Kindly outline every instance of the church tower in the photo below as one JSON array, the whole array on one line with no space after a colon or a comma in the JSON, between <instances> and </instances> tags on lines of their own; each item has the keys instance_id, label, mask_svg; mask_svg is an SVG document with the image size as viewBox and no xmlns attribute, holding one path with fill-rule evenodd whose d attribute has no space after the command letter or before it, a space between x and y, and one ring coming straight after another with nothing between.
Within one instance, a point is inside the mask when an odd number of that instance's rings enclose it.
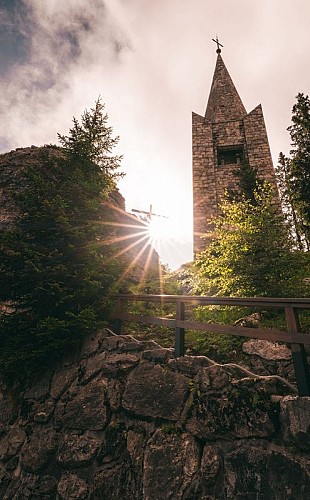
<instances>
[{"instance_id":1,"label":"church tower","mask_svg":"<svg viewBox=\"0 0 310 500\"><path fill-rule=\"evenodd\" d=\"M277 194L277 187L261 104L248 114L222 59L219 41L215 40L218 46L217 53L217 60L205 115L204 117L193 112L192 119L193 187L194 215L194 255L204 249L206 245L205 240L200 237L208 231L208 220L219 213L218 206L227 188L235 188L236 180L234 172L243 161L258 169L258 176L270 182L274 187Z\"/></svg>"}]
</instances>

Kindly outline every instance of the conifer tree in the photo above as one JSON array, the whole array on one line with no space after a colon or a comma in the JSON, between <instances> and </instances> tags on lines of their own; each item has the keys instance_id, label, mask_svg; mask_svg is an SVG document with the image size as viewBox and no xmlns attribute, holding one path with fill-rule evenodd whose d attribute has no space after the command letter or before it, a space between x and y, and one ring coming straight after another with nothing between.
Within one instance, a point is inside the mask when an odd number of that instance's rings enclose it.
<instances>
[{"instance_id":1,"label":"conifer tree","mask_svg":"<svg viewBox=\"0 0 310 500\"><path fill-rule=\"evenodd\" d=\"M99 317L104 305L106 295L113 281L115 272L112 263L106 264L107 250L102 251L101 241L108 236L106 227L100 223L104 217L103 202L115 185L115 180L120 163L120 157L113 155L112 151L118 139L112 137L112 128L108 127L103 105L98 99L94 109L84 112L80 124L75 118L68 136L59 135L62 148L48 146L40 150L39 164L26 168L20 181L21 189L16 190L15 199L16 206L22 215L15 225L2 233L0 239L0 270L2 285L0 293L0 300L14 304L15 313L0 315L0 371L7 380L23 379L31 372L38 372L78 345L87 332L92 331L98 326Z\"/></svg>"},{"instance_id":2,"label":"conifer tree","mask_svg":"<svg viewBox=\"0 0 310 500\"><path fill-rule=\"evenodd\" d=\"M290 157L286 158L281 152L278 169L278 173L282 183L282 190L290 206L288 212L293 215L294 232L297 238L298 245L309 251L310 247L310 102L309 97L300 92L297 96L297 102L294 104L292 112L292 125L288 128L291 138L293 148L290 152Z\"/></svg>"}]
</instances>

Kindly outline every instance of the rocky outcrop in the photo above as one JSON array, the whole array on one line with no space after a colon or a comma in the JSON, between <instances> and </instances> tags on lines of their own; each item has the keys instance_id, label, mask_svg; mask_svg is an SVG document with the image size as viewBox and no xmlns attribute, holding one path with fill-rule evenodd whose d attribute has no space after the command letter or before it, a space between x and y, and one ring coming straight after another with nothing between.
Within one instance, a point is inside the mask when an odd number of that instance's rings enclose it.
<instances>
[{"instance_id":1,"label":"rocky outcrop","mask_svg":"<svg viewBox=\"0 0 310 500\"><path fill-rule=\"evenodd\" d=\"M131 282L138 283L143 275L145 280L149 275L158 278L159 268L159 256L151 244L148 234L148 221L144 221L125 210L125 199L116 187L109 194L108 198L102 203L99 215L100 223L106 224L109 229L106 238L112 246L119 264L128 269L126 273ZM0 231L6 231L15 226L24 216L16 201L16 196L27 188L27 179L26 172L30 169L37 171L49 182L53 181L60 182L58 177L61 170L61 162L64 158L64 149L53 145L47 145L43 147L32 146L25 148L20 148L0 155ZM10 308L11 303L0 304L0 309L12 312Z\"/></svg>"},{"instance_id":2,"label":"rocky outcrop","mask_svg":"<svg viewBox=\"0 0 310 500\"><path fill-rule=\"evenodd\" d=\"M310 398L296 396L293 388L278 377L252 377L237 365L219 365L204 357L197 356L174 359L173 352L150 341L138 341L129 335L116 336L108 330L103 330L85 343L79 361L68 363L46 376L30 387L15 401L3 391L0 402L0 497L4 499L71 499L142 500L187 499L195 500L270 499L279 500L308 498L310 494L309 473L310 432L309 425Z\"/></svg>"}]
</instances>

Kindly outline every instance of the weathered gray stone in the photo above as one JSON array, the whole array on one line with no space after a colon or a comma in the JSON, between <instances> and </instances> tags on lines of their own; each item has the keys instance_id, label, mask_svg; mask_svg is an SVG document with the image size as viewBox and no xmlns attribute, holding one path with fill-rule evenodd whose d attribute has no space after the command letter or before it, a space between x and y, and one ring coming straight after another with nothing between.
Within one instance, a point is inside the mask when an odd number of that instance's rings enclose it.
<instances>
[{"instance_id":1,"label":"weathered gray stone","mask_svg":"<svg viewBox=\"0 0 310 500\"><path fill-rule=\"evenodd\" d=\"M237 498L243 498L248 500L265 499L281 500L288 499L308 499L310 495L309 474L306 469L298 462L283 454L252 447L243 446L226 455L224 462L226 495L227 500L234 500Z\"/></svg>"},{"instance_id":2,"label":"weathered gray stone","mask_svg":"<svg viewBox=\"0 0 310 500\"><path fill-rule=\"evenodd\" d=\"M108 399L110 407L112 411L119 411L121 408L121 404L122 394L124 390L124 384L122 383L118 380L114 378L113 380L113 378L109 380L107 391Z\"/></svg>"},{"instance_id":3,"label":"weathered gray stone","mask_svg":"<svg viewBox=\"0 0 310 500\"><path fill-rule=\"evenodd\" d=\"M107 395L106 395L108 383L105 379L101 378L97 380L94 380L85 386L82 386L77 394L67 404L62 407L63 412L62 416L58 415L58 423L70 429L93 430L99 430L104 428L108 421L108 415L106 403Z\"/></svg>"},{"instance_id":4,"label":"weathered gray stone","mask_svg":"<svg viewBox=\"0 0 310 500\"><path fill-rule=\"evenodd\" d=\"M107 358L104 364L103 364L101 372L105 375L114 376L119 374L123 374L129 371L133 368L139 364L140 358L134 354L122 353L118 353L114 354L110 354Z\"/></svg>"},{"instance_id":5,"label":"weathered gray stone","mask_svg":"<svg viewBox=\"0 0 310 500\"><path fill-rule=\"evenodd\" d=\"M83 384L87 383L101 372L103 366L106 360L107 354L106 352L101 352L89 358L83 359L80 364L79 369L79 382Z\"/></svg>"},{"instance_id":6,"label":"weathered gray stone","mask_svg":"<svg viewBox=\"0 0 310 500\"><path fill-rule=\"evenodd\" d=\"M212 366L213 363L207 358L203 356L190 356L186 355L179 358L170 359L168 363L168 367L178 372L188 376L193 377L197 374L202 367Z\"/></svg>"},{"instance_id":7,"label":"weathered gray stone","mask_svg":"<svg viewBox=\"0 0 310 500\"><path fill-rule=\"evenodd\" d=\"M275 342L257 339L252 339L245 342L242 347L243 351L247 354L256 355L266 360L274 360L278 361L285 360L291 360L291 350L284 344L279 344Z\"/></svg>"},{"instance_id":8,"label":"weathered gray stone","mask_svg":"<svg viewBox=\"0 0 310 500\"><path fill-rule=\"evenodd\" d=\"M102 350L111 351L123 352L140 351L143 349L143 344L132 337L128 335L119 335L117 336L112 336L107 338L103 340L102 345Z\"/></svg>"},{"instance_id":9,"label":"weathered gray stone","mask_svg":"<svg viewBox=\"0 0 310 500\"><path fill-rule=\"evenodd\" d=\"M123 463L108 467L95 474L93 484L93 489L90 497L94 500L110 499L108 500L131 500L141 498L137 493L135 483L134 476L129 463L125 462L121 462Z\"/></svg>"},{"instance_id":10,"label":"weathered gray stone","mask_svg":"<svg viewBox=\"0 0 310 500\"><path fill-rule=\"evenodd\" d=\"M70 386L77 377L78 372L76 366L64 369L55 372L52 380L51 387L51 395L54 399L58 399Z\"/></svg>"},{"instance_id":11,"label":"weathered gray stone","mask_svg":"<svg viewBox=\"0 0 310 500\"><path fill-rule=\"evenodd\" d=\"M143 350L155 350L163 348L159 344L153 340L139 340L140 344L143 346Z\"/></svg>"},{"instance_id":12,"label":"weathered gray stone","mask_svg":"<svg viewBox=\"0 0 310 500\"><path fill-rule=\"evenodd\" d=\"M272 436L275 430L274 425L269 413L271 411L272 403L269 398L263 391L257 392L243 385L242 380L231 389L224 392L204 392L197 390L194 396L194 403L189 410L189 418L186 425L186 429L194 435L202 439L213 440L217 438L224 437L232 439L237 438L262 437L268 438ZM224 382L223 378L219 383L219 388ZM277 409L275 403L273 408Z\"/></svg>"},{"instance_id":13,"label":"weathered gray stone","mask_svg":"<svg viewBox=\"0 0 310 500\"><path fill-rule=\"evenodd\" d=\"M127 434L127 449L130 455L131 459L135 466L137 468L142 470L143 460L144 457L145 439L144 433L135 431L130 429Z\"/></svg>"},{"instance_id":14,"label":"weathered gray stone","mask_svg":"<svg viewBox=\"0 0 310 500\"><path fill-rule=\"evenodd\" d=\"M309 398L292 397L283 399L293 388L275 378L250 377L240 367L215 365L208 358L187 356L177 360L165 359L167 350L150 349L153 363L143 359L143 353L131 349L138 344L134 341L113 336L109 351L85 355L80 365L88 368L90 379L77 378L77 367L55 373L49 395L45 390L28 393L20 408L2 395L4 417L0 429L0 498L22 500L90 499L137 500L187 499L192 500L267 500L302 499L310 497L306 465L309 460ZM91 372L99 367L101 373ZM279 421L280 401L281 405L281 417Z\"/></svg>"},{"instance_id":15,"label":"weathered gray stone","mask_svg":"<svg viewBox=\"0 0 310 500\"><path fill-rule=\"evenodd\" d=\"M53 400L49 400L35 406L34 413L34 421L40 423L45 423L50 419L53 414L55 406L55 402Z\"/></svg>"},{"instance_id":16,"label":"weathered gray stone","mask_svg":"<svg viewBox=\"0 0 310 500\"><path fill-rule=\"evenodd\" d=\"M57 460L64 468L69 469L80 467L84 467L90 464L90 463L97 455L100 448L100 442L96 438L86 435L70 434L64 436L64 441L59 450L57 456Z\"/></svg>"},{"instance_id":17,"label":"weathered gray stone","mask_svg":"<svg viewBox=\"0 0 310 500\"><path fill-rule=\"evenodd\" d=\"M17 417L18 413L16 406L13 404L12 400L8 399L2 399L4 400L0 400L0 423L3 424L12 424Z\"/></svg>"},{"instance_id":18,"label":"weathered gray stone","mask_svg":"<svg viewBox=\"0 0 310 500\"><path fill-rule=\"evenodd\" d=\"M166 361L174 356L173 350L169 349L161 348L156 348L158 349L145 350L142 355L142 359L156 363L162 363Z\"/></svg>"},{"instance_id":19,"label":"weathered gray stone","mask_svg":"<svg viewBox=\"0 0 310 500\"><path fill-rule=\"evenodd\" d=\"M73 473L66 472L66 473L62 475L58 483L57 492L61 500L86 500L88 497L89 489L87 484L85 480L79 477Z\"/></svg>"},{"instance_id":20,"label":"weathered gray stone","mask_svg":"<svg viewBox=\"0 0 310 500\"><path fill-rule=\"evenodd\" d=\"M208 486L212 485L215 483L220 471L221 467L221 458L218 446L209 445L204 447L203 453L201 461L201 472L203 479L204 483Z\"/></svg>"},{"instance_id":21,"label":"weathered gray stone","mask_svg":"<svg viewBox=\"0 0 310 500\"><path fill-rule=\"evenodd\" d=\"M46 467L47 465L54 456L58 445L58 436L54 430L49 428L50 429L38 429L32 434L28 443L22 448L21 455L21 465L23 470L33 473L37 473Z\"/></svg>"},{"instance_id":22,"label":"weathered gray stone","mask_svg":"<svg viewBox=\"0 0 310 500\"><path fill-rule=\"evenodd\" d=\"M143 483L144 487L143 500L153 500L156 498L170 498L174 500L185 498L184 494L192 482L198 467L199 453L198 445L190 435L186 434L172 434L166 433L159 429L154 434L147 444L145 455Z\"/></svg>"},{"instance_id":23,"label":"weathered gray stone","mask_svg":"<svg viewBox=\"0 0 310 500\"><path fill-rule=\"evenodd\" d=\"M53 372L48 372L42 377L32 386L24 393L24 399L32 400L43 401L48 397L50 390L51 381L53 376Z\"/></svg>"},{"instance_id":24,"label":"weathered gray stone","mask_svg":"<svg viewBox=\"0 0 310 500\"><path fill-rule=\"evenodd\" d=\"M116 336L111 330L107 329L102 329L86 339L81 350L81 357L88 357L93 354L100 352L102 345L103 340L108 337L111 337Z\"/></svg>"},{"instance_id":25,"label":"weathered gray stone","mask_svg":"<svg viewBox=\"0 0 310 500\"><path fill-rule=\"evenodd\" d=\"M15 481L10 481L9 485L5 492L1 498L3 500L13 500L11 499L22 500L27 499L31 500L35 497L36 489L37 491L38 476L33 474L29 474L25 471L22 476L19 480Z\"/></svg>"},{"instance_id":26,"label":"weathered gray stone","mask_svg":"<svg viewBox=\"0 0 310 500\"><path fill-rule=\"evenodd\" d=\"M163 418L171 420L177 420L181 413L184 403L189 392L189 382L187 378L182 375L165 370L159 365L155 366L146 362L137 367L128 380L122 403L123 408L141 416L156 418Z\"/></svg>"},{"instance_id":27,"label":"weathered gray stone","mask_svg":"<svg viewBox=\"0 0 310 500\"><path fill-rule=\"evenodd\" d=\"M221 390L229 386L230 382L231 384L232 377L229 372L225 368L218 365L212 365L206 368L202 368L198 375L199 385L200 390L204 391L215 390Z\"/></svg>"},{"instance_id":28,"label":"weathered gray stone","mask_svg":"<svg viewBox=\"0 0 310 500\"><path fill-rule=\"evenodd\" d=\"M124 461L128 460L129 456L127 451L126 442L126 430L124 424L120 423L116 421L112 421L106 430L104 436L102 440L102 446L100 454L104 463L106 463L117 460L118 461Z\"/></svg>"},{"instance_id":29,"label":"weathered gray stone","mask_svg":"<svg viewBox=\"0 0 310 500\"><path fill-rule=\"evenodd\" d=\"M281 407L280 416L281 427L284 441L287 445L296 447L304 451L310 451L310 397L301 397L287 396L281 400L280 407Z\"/></svg>"},{"instance_id":30,"label":"weathered gray stone","mask_svg":"<svg viewBox=\"0 0 310 500\"><path fill-rule=\"evenodd\" d=\"M20 449L24 442L26 438L26 434L22 428L16 425L10 428L8 432L0 441L0 459L6 462L8 460L14 456Z\"/></svg>"}]
</instances>

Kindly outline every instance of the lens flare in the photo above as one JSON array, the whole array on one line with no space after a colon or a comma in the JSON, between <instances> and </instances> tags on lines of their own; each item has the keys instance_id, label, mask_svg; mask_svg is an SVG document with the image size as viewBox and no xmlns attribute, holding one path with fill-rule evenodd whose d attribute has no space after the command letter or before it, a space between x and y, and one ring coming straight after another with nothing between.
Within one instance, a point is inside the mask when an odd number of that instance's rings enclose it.
<instances>
[{"instance_id":1,"label":"lens flare","mask_svg":"<svg viewBox=\"0 0 310 500\"><path fill-rule=\"evenodd\" d=\"M180 261L182 261L182 250L180 247L184 241L188 241L188 234L186 234L186 226L183 219L176 219L165 217L149 217L147 216L141 217L131 214L111 203L103 203L108 207L108 211L111 215L111 220L106 220L96 221L100 224L110 228L114 234L105 238L98 238L96 245L98 248L106 246L110 246L117 247L111 255L107 257L105 262L117 261L122 256L127 257L128 263L118 280L117 285L121 286L124 281L134 274L134 278L139 280L140 285L142 288L147 281L149 270L154 278L154 269L157 269L156 273L159 285L158 292L163 294L162 276L163 268L159 256L172 254L176 256L180 253Z\"/></svg>"}]
</instances>

